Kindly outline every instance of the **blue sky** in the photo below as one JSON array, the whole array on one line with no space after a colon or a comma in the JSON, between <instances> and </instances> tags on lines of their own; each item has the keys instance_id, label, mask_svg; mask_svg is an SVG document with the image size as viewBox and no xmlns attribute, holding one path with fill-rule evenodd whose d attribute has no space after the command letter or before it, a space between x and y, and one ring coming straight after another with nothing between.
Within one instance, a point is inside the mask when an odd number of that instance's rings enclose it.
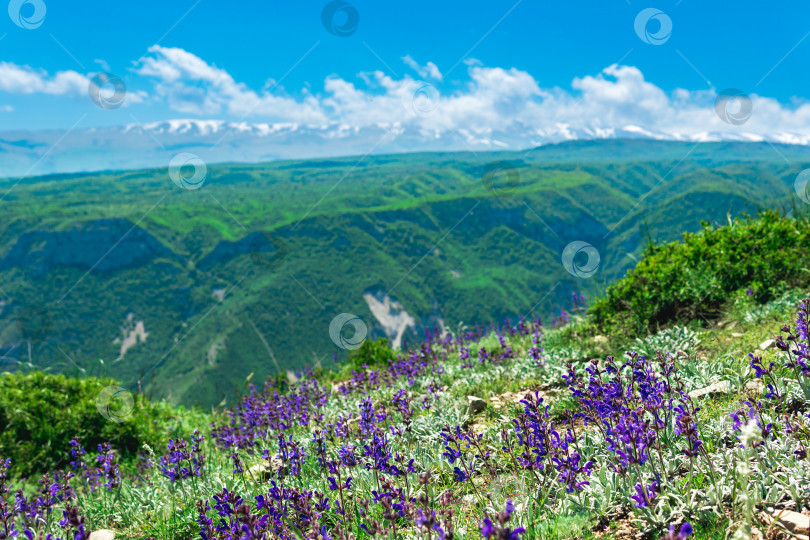
<instances>
[{"instance_id":1,"label":"blue sky","mask_svg":"<svg viewBox=\"0 0 810 540\"><path fill-rule=\"evenodd\" d=\"M0 130L70 128L80 117L82 127L151 122L173 118L212 118L258 122L341 122L351 124L359 117L333 112L347 103L332 104L328 118L311 111L325 106L331 93L326 80L342 81L361 89L368 103L392 90L369 73L377 71L394 81L429 80L442 97L469 94L474 67L528 75L539 90L530 99L543 100L543 92L559 89L576 99L582 91L573 81L596 76L615 63L636 69L645 81L677 102L676 89L691 91L690 102L710 102L710 96L730 86L768 99L785 114L793 112L809 95L805 74L810 56L810 4L790 0L768 9L761 3L700 2L693 0L646 2L616 0L545 2L534 0L491 2L352 0L360 22L352 36L338 37L327 32L320 20L326 2L309 0L290 2L189 0L122 2L42 0L48 9L43 23L37 29L21 29L5 16L0 24L0 75ZM167 80L156 74L169 65L185 65L191 56L232 79L239 92L283 96L290 102L269 102L259 107L233 106L234 90L213 84L210 75L195 81L193 74L179 73ZM95 106L80 89L86 78L101 70L116 74L126 82L129 93L126 105L110 111ZM634 31L634 19L641 10L653 6L672 20L672 34L662 46L644 43ZM648 118L650 111L624 111L638 95L626 104L611 102L625 124L635 115L645 128L664 129ZM516 114L513 105L489 102L495 114ZM310 110L288 114L291 105L313 100ZM509 99L522 100L526 95L519 89ZM23 5L23 16L31 15L34 5ZM429 61L441 75L432 78ZM756 129L778 129L764 124ZM586 114L598 114L599 105Z\"/></svg>"}]
</instances>

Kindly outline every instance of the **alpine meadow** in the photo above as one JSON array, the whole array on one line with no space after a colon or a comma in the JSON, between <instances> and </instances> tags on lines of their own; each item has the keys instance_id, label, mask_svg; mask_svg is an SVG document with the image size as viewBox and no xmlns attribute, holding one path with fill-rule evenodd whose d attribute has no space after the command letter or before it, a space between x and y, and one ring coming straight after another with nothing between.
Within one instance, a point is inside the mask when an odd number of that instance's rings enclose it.
<instances>
[{"instance_id":1,"label":"alpine meadow","mask_svg":"<svg viewBox=\"0 0 810 540\"><path fill-rule=\"evenodd\" d=\"M345 0L227 4L216 0L60 3L53 0L8 0L8 17L0 28L0 509L0 540L407 540L810 540L810 113L804 68L810 59L808 5L669 1L653 7L627 2L376 2Z\"/></svg>"}]
</instances>

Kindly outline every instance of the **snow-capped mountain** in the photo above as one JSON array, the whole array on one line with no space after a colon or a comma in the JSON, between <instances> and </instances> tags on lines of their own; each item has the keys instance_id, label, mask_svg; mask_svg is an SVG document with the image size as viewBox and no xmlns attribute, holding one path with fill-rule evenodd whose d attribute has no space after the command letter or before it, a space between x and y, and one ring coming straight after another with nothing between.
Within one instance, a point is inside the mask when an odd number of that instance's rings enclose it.
<instances>
[{"instance_id":1,"label":"snow-capped mountain","mask_svg":"<svg viewBox=\"0 0 810 540\"><path fill-rule=\"evenodd\" d=\"M507 131L472 132L467 130L431 131L409 125L392 124L361 127L339 124L308 126L291 123L253 123L218 120L177 119L158 122L99 128L75 129L71 131L0 131L0 177L31 176L54 173L165 167L176 154L183 152L195 154L208 163L227 162L248 162L421 151L463 151L518 150L561 141L613 138L642 138L683 141L766 141L789 144L810 144L810 138L788 133L775 134L767 137L741 131L734 133L707 132L688 135L656 132L632 125L615 128L575 128L563 123L543 127L525 126Z\"/></svg>"}]
</instances>

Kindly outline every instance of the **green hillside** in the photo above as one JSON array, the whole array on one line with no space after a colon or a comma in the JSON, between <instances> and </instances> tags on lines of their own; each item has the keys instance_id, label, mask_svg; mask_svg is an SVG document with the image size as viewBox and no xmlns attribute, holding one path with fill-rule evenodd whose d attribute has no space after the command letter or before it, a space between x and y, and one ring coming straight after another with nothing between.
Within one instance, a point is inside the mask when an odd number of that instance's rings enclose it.
<instances>
[{"instance_id":1,"label":"green hillside","mask_svg":"<svg viewBox=\"0 0 810 540\"><path fill-rule=\"evenodd\" d=\"M338 371L304 373L300 379L270 378L263 384L243 384L244 395L232 405L205 413L127 392L110 379L68 378L40 373L0 375L0 504L7 537L87 539L90 534L121 539L346 538L480 538L565 540L804 538L810 518L810 467L806 458L810 441L809 281L803 256L793 257L810 230L807 214L790 218L768 210L754 218L731 219L725 226L705 227L679 241L648 247L639 263L588 310L576 309L566 321L506 323L487 332L458 331L432 335L418 347L397 356L382 339L366 341ZM622 326L612 335L593 335L594 328L609 329L620 313L666 325L655 330ZM700 288L703 283L683 279L697 268L712 294L702 312L684 290ZM662 305L692 306L663 321Z\"/></svg>"},{"instance_id":2,"label":"green hillside","mask_svg":"<svg viewBox=\"0 0 810 540\"><path fill-rule=\"evenodd\" d=\"M178 402L208 405L232 399L235 387L253 372L257 378L310 364L331 365L333 352L346 356L329 338L329 323L338 313L354 313L366 321L372 338L385 335L384 327L372 314L363 294L398 301L417 323L404 336L413 345L427 327L487 324L509 317L547 315L577 291L590 295L602 291L631 266L649 240L667 241L700 227L700 221L726 223L727 217L769 206L791 206L795 175L810 162L810 153L805 148L748 143L676 143L638 140L567 143L520 153L455 153L357 157L247 165L211 165L203 189L187 192L172 184L165 169L24 178L3 200L0 253L0 369L9 370L39 368L76 375L92 370L116 378L128 387ZM574 278L561 264L561 252L572 241L589 242L600 252L601 266L591 279ZM19 180L0 180L4 194ZM133 343L121 358L122 341L129 336Z\"/></svg>"}]
</instances>

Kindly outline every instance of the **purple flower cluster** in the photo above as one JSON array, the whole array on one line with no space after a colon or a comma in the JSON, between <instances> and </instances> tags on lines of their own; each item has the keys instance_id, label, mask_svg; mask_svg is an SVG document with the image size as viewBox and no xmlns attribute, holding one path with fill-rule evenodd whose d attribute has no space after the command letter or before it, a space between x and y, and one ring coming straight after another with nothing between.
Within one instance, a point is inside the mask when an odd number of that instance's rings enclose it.
<instances>
[{"instance_id":1,"label":"purple flower cluster","mask_svg":"<svg viewBox=\"0 0 810 540\"><path fill-rule=\"evenodd\" d=\"M776 336L775 343L777 348L787 354L784 367L793 371L797 381L804 392L806 398L810 399L810 339L808 339L807 321L810 310L810 297L801 302L798 310L795 333L791 331L790 325L785 325L780 329L783 334ZM787 394L786 390L780 390L775 373L776 367L774 362L769 362L767 366L763 363L762 358L749 353L750 360L749 365L755 373L756 378L763 380L767 389L766 398L781 401L780 405L784 409Z\"/></svg>"},{"instance_id":2,"label":"purple flower cluster","mask_svg":"<svg viewBox=\"0 0 810 540\"><path fill-rule=\"evenodd\" d=\"M524 527L518 527L513 529L507 526L515 509L513 502L510 498L506 503L504 511L498 513L495 517L494 523L488 516L484 517L480 526L480 530L483 537L488 539L493 538L499 540L518 540L521 534L525 533Z\"/></svg>"},{"instance_id":3,"label":"purple flower cluster","mask_svg":"<svg viewBox=\"0 0 810 540\"><path fill-rule=\"evenodd\" d=\"M294 390L286 394L280 394L274 379L268 379L263 392L258 392L251 386L251 391L229 414L231 420L229 425L212 425L212 436L217 445L225 449L250 449L260 441L267 439L269 434L275 431L285 431L297 426L308 426L313 422L323 422L323 416L320 410L328 399L329 393L319 386L315 379L306 377Z\"/></svg>"},{"instance_id":4,"label":"purple flower cluster","mask_svg":"<svg viewBox=\"0 0 810 540\"><path fill-rule=\"evenodd\" d=\"M176 440L170 439L167 448L167 453L160 457L160 466L161 474L172 482L181 481L188 478L198 477L202 476L202 468L205 462L205 458L201 450L202 436L198 430L195 430L191 437L190 443L182 439Z\"/></svg>"},{"instance_id":5,"label":"purple flower cluster","mask_svg":"<svg viewBox=\"0 0 810 540\"><path fill-rule=\"evenodd\" d=\"M660 484L654 480L646 485L639 483L634 486L634 487L636 493L630 497L635 501L637 507L644 508L650 506L657 496L660 488Z\"/></svg>"},{"instance_id":6,"label":"purple flower cluster","mask_svg":"<svg viewBox=\"0 0 810 540\"><path fill-rule=\"evenodd\" d=\"M445 451L443 455L453 467L453 477L456 482L460 483L469 479L478 472L474 467L475 460L484 464L489 465L490 452L482 449L482 435L470 431L464 432L459 425L452 429L446 425L442 430L441 435L445 443ZM495 471L490 465L490 470Z\"/></svg>"},{"instance_id":7,"label":"purple flower cluster","mask_svg":"<svg viewBox=\"0 0 810 540\"><path fill-rule=\"evenodd\" d=\"M756 422L757 427L761 430L761 441L752 444L753 447L762 445L770 436L773 428L773 423L764 421L762 402L756 402L749 400L745 400L741 402L741 408L729 415L732 421L732 426L735 431L741 431L743 427L753 421Z\"/></svg>"},{"instance_id":8,"label":"purple flower cluster","mask_svg":"<svg viewBox=\"0 0 810 540\"><path fill-rule=\"evenodd\" d=\"M705 452L697 424L698 410L685 392L672 357L659 353L655 363L632 351L625 362L619 366L612 357L607 357L604 369L600 367L598 360L592 360L586 369L588 380L583 379L570 365L564 378L573 396L578 400L581 410L576 416L594 425L602 432L613 456L611 467L621 474L635 473L637 483L633 497L638 507L648 507L659 494L661 483L660 475L651 459L651 454L656 451L660 465L664 462L662 447L679 447L681 453L689 457L691 462ZM645 484L642 479L643 469L650 469L654 479Z\"/></svg>"},{"instance_id":9,"label":"purple flower cluster","mask_svg":"<svg viewBox=\"0 0 810 540\"><path fill-rule=\"evenodd\" d=\"M810 338L808 338L808 331L807 324L810 311L810 297L801 302L797 316L795 333L791 332L790 326L786 325L780 330L788 336L780 335L775 339L777 348L787 353L785 367L793 370L798 381L808 398L810 398ZM765 373L761 375L759 369L755 368L757 372L757 377L761 378ZM776 391L777 395L772 397L780 397Z\"/></svg>"},{"instance_id":10,"label":"purple flower cluster","mask_svg":"<svg viewBox=\"0 0 810 540\"><path fill-rule=\"evenodd\" d=\"M575 434L573 423L561 433L555 428L554 423L550 418L548 405L544 405L544 399L535 391L535 395L527 394L521 402L524 406L523 413L513 420L516 444L512 441L507 430L502 430L501 437L504 444L502 448L517 467L532 471L536 478L542 482L538 472L547 468L558 472L557 480L565 486L567 492L579 491L590 482L585 479L590 476L594 463L590 461L584 461L578 449L579 437Z\"/></svg>"},{"instance_id":11,"label":"purple flower cluster","mask_svg":"<svg viewBox=\"0 0 810 540\"><path fill-rule=\"evenodd\" d=\"M214 495L211 501L201 500L197 502L197 520L203 540L280 537L287 538L349 539L359 537L352 533L358 529L372 536L396 536L397 529L410 526L434 533L436 538L452 539L452 495L445 491L437 502L440 509L431 508L428 486L431 477L429 471L419 476L419 483L398 485L395 480L414 472L412 460L407 466L392 465L390 461L399 462L403 460L390 453L385 437L378 431L364 449L365 467L374 470L378 488L371 491L371 501L355 493L347 506L347 495L352 489L352 476L342 476L361 464L352 445L340 446L337 459L325 461L329 472L328 485L330 492L337 492L337 501L316 490L303 489L272 480L268 490L249 501L236 492L226 489ZM422 485L425 489L423 494L419 493Z\"/></svg>"},{"instance_id":12,"label":"purple flower cluster","mask_svg":"<svg viewBox=\"0 0 810 540\"><path fill-rule=\"evenodd\" d=\"M71 442L70 458L71 476L78 476L82 479L84 484L91 493L103 485L108 490L112 490L120 486L121 480L120 472L115 453L108 443L99 444L94 467L88 466L85 456L87 455L86 451L78 438L73 438Z\"/></svg>"},{"instance_id":13,"label":"purple flower cluster","mask_svg":"<svg viewBox=\"0 0 810 540\"><path fill-rule=\"evenodd\" d=\"M40 538L47 540L87 540L91 534L86 526L84 517L79 514L78 509L74 506L77 496L69 481L73 477L72 473L53 473L42 477L38 492L28 497L20 488L15 490L12 498L12 490L8 482L12 465L11 460L0 458L0 538L5 539L23 536L29 540ZM62 536L56 536L47 529L57 505L63 508L62 519L58 521L58 526L62 531Z\"/></svg>"},{"instance_id":14,"label":"purple flower cluster","mask_svg":"<svg viewBox=\"0 0 810 540\"><path fill-rule=\"evenodd\" d=\"M791 330L791 326L786 324L781 329L782 334L776 336L775 343L777 349L785 353L784 369L791 370L806 398L810 400L810 342L807 325L810 314L810 297L800 303L796 319L795 332ZM779 387L779 372L781 368L772 361L765 364L761 356L750 355L749 367L753 370L756 377L764 382L766 390L765 395L780 416L785 426L785 433L796 438L799 447L794 453L800 459L806 459L807 451L802 438L810 435L810 431L805 427L801 417L792 416L787 401L788 389ZM748 440L750 447L757 447L767 443L774 430L773 422L766 420L765 415L766 406L761 401L741 400L739 409L730 415L733 429L738 432L742 432L744 426L755 423L760 435L757 440Z\"/></svg>"},{"instance_id":15,"label":"purple flower cluster","mask_svg":"<svg viewBox=\"0 0 810 540\"><path fill-rule=\"evenodd\" d=\"M684 540L693 534L693 527L689 522L685 522L680 528L677 534L675 532L675 526L671 524L668 535L663 536L661 540Z\"/></svg>"},{"instance_id":16,"label":"purple flower cluster","mask_svg":"<svg viewBox=\"0 0 810 540\"><path fill-rule=\"evenodd\" d=\"M272 468L274 459L281 461L268 492L248 503L236 492L223 490L210 500L198 501L198 523L204 540L268 536L322 538L351 538L360 530L372 536L395 534L398 529L411 528L425 532L431 538L453 539L454 489L441 491L430 471L418 472L414 459L396 452L419 410L431 408L440 387L432 376L444 373L443 363L450 354L459 354L462 362L471 361L470 345L487 332L481 328L457 337L430 332L428 343L393 360L385 368L352 371L348 380L332 388L343 396L362 395L357 412L326 423L321 411L332 395L306 373L300 383L284 393L271 382L259 393L254 387L230 414L229 424L212 426L212 438L218 447L233 454L236 475L244 470L239 453L253 454L258 445L272 437L278 442L278 452L272 457L264 453ZM465 483L483 467L496 473L480 435L447 426L443 431L447 457L454 466L449 479ZM495 355L479 350L478 361L502 361L515 356L504 335L535 335L536 345L540 337L540 320L530 324L523 320L497 335L502 347ZM373 401L368 392L414 382L417 377L428 377L427 393L419 402L406 390L396 389L390 401ZM372 472L375 486L367 499L355 490L355 481L360 469ZM302 490L300 478L307 470L321 476L325 489L334 499L316 490ZM294 438L292 430L303 427L312 430L308 445ZM179 452L175 461L189 461L176 442L169 455ZM504 529L505 517L501 514L491 525L499 531ZM509 531L516 539L522 530ZM560 454L561 460L571 457Z\"/></svg>"},{"instance_id":17,"label":"purple flower cluster","mask_svg":"<svg viewBox=\"0 0 810 540\"><path fill-rule=\"evenodd\" d=\"M543 353L544 349L542 345L542 335L539 329L534 331L532 338L532 345L528 351L529 356L534 360L537 366L541 366L545 364L543 357Z\"/></svg>"},{"instance_id":18,"label":"purple flower cluster","mask_svg":"<svg viewBox=\"0 0 810 540\"><path fill-rule=\"evenodd\" d=\"M208 501L197 501L198 522L203 540L277 537L282 538L295 538L303 532L309 538L332 538L325 524L321 524L321 516L328 511L330 506L328 497L315 491L300 491L292 487L279 486L273 481L270 489L266 493L256 496L253 502L247 502L238 494L227 489L213 496L213 509L216 519L210 516L212 508Z\"/></svg>"}]
</instances>

